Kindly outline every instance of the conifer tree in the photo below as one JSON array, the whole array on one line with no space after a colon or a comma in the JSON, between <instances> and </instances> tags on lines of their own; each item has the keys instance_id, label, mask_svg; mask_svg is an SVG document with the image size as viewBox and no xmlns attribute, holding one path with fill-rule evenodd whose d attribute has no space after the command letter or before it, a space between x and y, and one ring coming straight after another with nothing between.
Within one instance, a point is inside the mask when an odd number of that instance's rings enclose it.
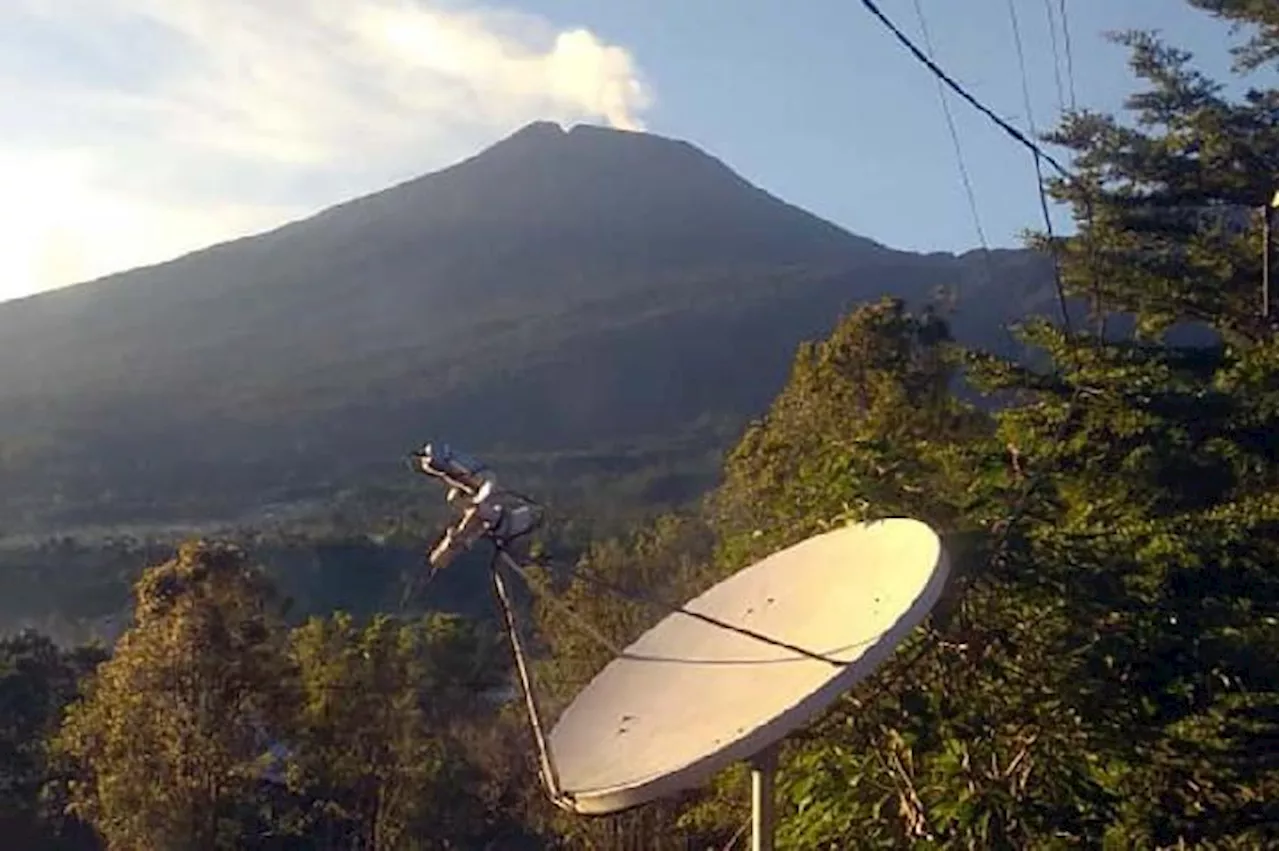
<instances>
[{"instance_id":1,"label":"conifer tree","mask_svg":"<svg viewBox=\"0 0 1280 851\"><path fill-rule=\"evenodd\" d=\"M1053 374L1034 376L1009 368L984 369L986 387L1022 390L1030 402L1001 416L1002 437L1034 460L1045 480L1019 559L1059 590L1071 616L1064 637L1075 652L1090 700L1077 707L1087 726L1100 782L1117 801L1106 836L1117 848L1187 844L1248 848L1276 841L1276 667L1277 382L1275 325L1262 309L1265 206L1276 192L1276 88L1249 89L1237 100L1191 67L1191 56L1139 31L1113 36L1131 49L1131 68L1147 87L1127 100L1131 121L1085 112L1067 116L1051 139L1074 152L1078 179L1052 181L1050 190L1074 209L1078 234L1061 241L1067 292L1094 304L1096 321L1111 313L1109 326L1070 333L1042 322L1026 328L1027 339L1052 355ZM1237 57L1243 67L1256 67L1275 57L1275 9L1244 2L1196 2L1253 30ZM1186 333L1189 322L1212 329L1212 343Z\"/></svg>"},{"instance_id":2,"label":"conifer tree","mask_svg":"<svg viewBox=\"0 0 1280 851\"><path fill-rule=\"evenodd\" d=\"M1254 89L1235 99L1190 67L1190 57L1146 33L1121 33L1144 89L1128 99L1126 118L1083 112L1067 116L1051 139L1075 153L1076 179L1052 181L1047 188L1076 212L1077 233L1052 245L1041 235L1033 243L1059 254L1067 293L1092 308L1094 323L1065 328L1043 320L1027 322L1020 334L1044 354L1037 369L978 354L969 357L969 378L1005 402L988 433L979 423L949 431L965 418L954 404L919 392L917 361L885 355L912 349L913 325L867 311L841 325L826 343L802 351L788 388L729 458L724 491L729 568L844 517L861 518L890 509L928 518L950 534L956 557L971 572L950 604L890 662L783 752L784 844L803 848L920 847L1261 847L1276 843L1276 668L1277 383L1275 326L1262 311L1262 208L1276 192L1276 92ZM1275 58L1275 11L1257 3L1203 1L1198 4L1251 29L1236 60L1247 71Z\"/></svg>"}]
</instances>

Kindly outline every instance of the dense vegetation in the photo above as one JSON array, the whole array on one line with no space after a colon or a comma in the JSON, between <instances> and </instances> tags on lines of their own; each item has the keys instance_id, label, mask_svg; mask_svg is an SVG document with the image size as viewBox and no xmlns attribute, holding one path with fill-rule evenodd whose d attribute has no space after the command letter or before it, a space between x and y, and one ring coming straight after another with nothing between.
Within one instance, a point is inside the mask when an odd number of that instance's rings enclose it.
<instances>
[{"instance_id":1,"label":"dense vegetation","mask_svg":"<svg viewBox=\"0 0 1280 851\"><path fill-rule=\"evenodd\" d=\"M1057 244L1067 290L1095 307L1091 324L1028 321L1019 333L1043 355L1037 369L955 344L946 319L889 299L852 310L825 340L800 347L786 386L725 459L721 485L697 508L660 518L621 538L585 541L579 530L549 536L522 604L539 637L538 687L554 712L611 653L563 615L563 606L622 643L662 613L602 592L590 575L653 598L682 598L777 548L843 521L906 513L941 528L960 570L934 615L876 675L841 698L819 722L788 740L781 755L781 843L787 848L1278 848L1277 656L1278 394L1275 318L1259 313L1264 233L1256 215L1230 228L1230 210L1260 211L1276 193L1277 90L1230 98L1151 34L1123 34L1145 88L1128 101L1132 121L1087 113L1065 116L1053 139L1075 152L1079 180L1049 185L1076 212L1077 234ZM490 699L507 678L499 636L483 622L442 614L287 617L274 584L235 547L201 542L143 573L134 586L132 623L112 649L64 650L30 633L0 645L0 830L29 848L721 848L739 835L745 813L741 771L728 771L704 792L600 820L557 815L538 793L527 735L517 708ZM1248 26L1240 67L1270 66L1277 53L1274 8L1244 0L1194 0ZM1165 330L1184 319L1210 325L1218 342L1197 348L1170 342ZM955 391L960 380L1004 405L980 408ZM1137 317L1126 334L1100 326L1115 311ZM400 532L412 539L418 518L402 518Z\"/></svg>"}]
</instances>

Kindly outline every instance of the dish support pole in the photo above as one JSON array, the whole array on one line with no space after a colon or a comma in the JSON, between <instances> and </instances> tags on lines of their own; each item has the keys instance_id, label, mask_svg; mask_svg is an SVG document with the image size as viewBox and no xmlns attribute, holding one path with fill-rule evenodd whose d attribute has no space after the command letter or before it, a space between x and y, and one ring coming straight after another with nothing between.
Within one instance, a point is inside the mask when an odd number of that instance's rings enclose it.
<instances>
[{"instance_id":1,"label":"dish support pole","mask_svg":"<svg viewBox=\"0 0 1280 851\"><path fill-rule=\"evenodd\" d=\"M771 744L751 759L752 814L751 825L751 851L774 851L775 825L775 778L777 763L777 744Z\"/></svg>"}]
</instances>

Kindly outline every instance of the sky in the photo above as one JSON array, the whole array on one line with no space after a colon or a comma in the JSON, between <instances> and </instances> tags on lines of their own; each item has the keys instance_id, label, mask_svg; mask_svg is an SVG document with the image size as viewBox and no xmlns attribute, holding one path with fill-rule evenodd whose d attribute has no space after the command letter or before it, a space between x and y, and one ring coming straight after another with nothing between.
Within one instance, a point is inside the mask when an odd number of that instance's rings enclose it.
<instances>
[{"instance_id":1,"label":"sky","mask_svg":"<svg viewBox=\"0 0 1280 851\"><path fill-rule=\"evenodd\" d=\"M164 260L221 241L270 229L343 201L448 166L536 119L595 123L690 140L773 194L857 233L903 250L960 252L980 244L934 81L855 0L648 0L642 3L566 0L291 0L4 0L0 5L0 301ZM1226 77L1229 28L1176 0L1064 0L1073 71L1068 75L1058 0L1012 0L1025 53L1031 110L1026 110L1008 0L918 0L937 61L987 105L1021 128L1047 129L1074 93L1078 106L1113 111L1132 88L1124 49L1103 40L1104 30L1159 29L1169 41L1192 51L1203 70ZM1038 225L1039 209L1031 157L965 105L950 101L985 237L990 246L1017 246L1022 230ZM923 45L914 0L879 0L883 11Z\"/></svg>"}]
</instances>

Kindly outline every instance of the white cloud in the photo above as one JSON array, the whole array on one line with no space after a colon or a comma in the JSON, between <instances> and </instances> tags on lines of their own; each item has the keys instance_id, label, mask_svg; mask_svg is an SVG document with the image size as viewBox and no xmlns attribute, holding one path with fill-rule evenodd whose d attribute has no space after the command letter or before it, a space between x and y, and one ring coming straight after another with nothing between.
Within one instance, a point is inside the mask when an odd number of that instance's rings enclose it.
<instances>
[{"instance_id":1,"label":"white cloud","mask_svg":"<svg viewBox=\"0 0 1280 851\"><path fill-rule=\"evenodd\" d=\"M595 121L637 130L650 99L631 53L584 29L559 30L536 17L490 9L462 9L403 0L145 0L8 0L0 6L0 252L0 300L167 258L209 243L263 228L445 164L530 120Z\"/></svg>"}]
</instances>

